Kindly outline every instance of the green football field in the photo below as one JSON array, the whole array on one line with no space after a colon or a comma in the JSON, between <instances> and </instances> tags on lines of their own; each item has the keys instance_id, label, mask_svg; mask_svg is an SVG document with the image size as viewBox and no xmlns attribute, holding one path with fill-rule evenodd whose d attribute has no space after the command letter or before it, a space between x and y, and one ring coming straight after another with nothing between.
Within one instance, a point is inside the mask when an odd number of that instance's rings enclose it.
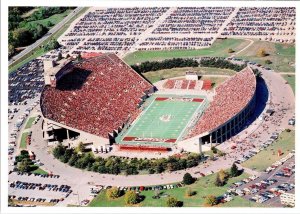
<instances>
[{"instance_id":1,"label":"green football field","mask_svg":"<svg viewBox=\"0 0 300 214\"><path fill-rule=\"evenodd\" d=\"M162 101L154 100L136 121L120 139L121 143L125 142L131 144L136 144L135 140L127 140L123 138L129 137L144 138L148 138L171 139L175 141L182 135L188 124L195 112L200 110L205 100L202 102L189 101L173 100L166 100ZM197 98L203 99L203 97L196 96L198 97L189 97L190 99ZM138 143L147 143L142 140ZM160 142L163 143L163 140Z\"/></svg>"}]
</instances>

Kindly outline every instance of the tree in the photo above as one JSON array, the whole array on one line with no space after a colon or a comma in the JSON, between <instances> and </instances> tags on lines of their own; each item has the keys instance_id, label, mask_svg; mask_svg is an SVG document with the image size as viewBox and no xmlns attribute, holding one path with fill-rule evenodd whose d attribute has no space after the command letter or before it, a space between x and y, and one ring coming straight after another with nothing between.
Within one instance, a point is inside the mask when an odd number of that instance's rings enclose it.
<instances>
[{"instance_id":1,"label":"tree","mask_svg":"<svg viewBox=\"0 0 300 214\"><path fill-rule=\"evenodd\" d=\"M265 57L267 55L265 49L264 48L260 48L257 52L257 56L260 57Z\"/></svg>"},{"instance_id":2,"label":"tree","mask_svg":"<svg viewBox=\"0 0 300 214\"><path fill-rule=\"evenodd\" d=\"M113 188L107 190L106 192L106 196L110 199L115 199L121 196L121 192L117 187L113 187Z\"/></svg>"},{"instance_id":3,"label":"tree","mask_svg":"<svg viewBox=\"0 0 300 214\"><path fill-rule=\"evenodd\" d=\"M22 161L18 163L18 171L23 172L29 172L30 170L30 164L28 160L26 159L22 160Z\"/></svg>"},{"instance_id":4,"label":"tree","mask_svg":"<svg viewBox=\"0 0 300 214\"><path fill-rule=\"evenodd\" d=\"M166 200L166 205L169 207L178 207L179 205L179 200L178 202L177 198L173 197L168 197L167 202Z\"/></svg>"},{"instance_id":5,"label":"tree","mask_svg":"<svg viewBox=\"0 0 300 214\"><path fill-rule=\"evenodd\" d=\"M186 191L186 196L189 197L190 197L196 194L197 193L190 188L189 187Z\"/></svg>"},{"instance_id":6,"label":"tree","mask_svg":"<svg viewBox=\"0 0 300 214\"><path fill-rule=\"evenodd\" d=\"M228 53L231 53L236 52L231 48L229 48L228 51Z\"/></svg>"},{"instance_id":7,"label":"tree","mask_svg":"<svg viewBox=\"0 0 300 214\"><path fill-rule=\"evenodd\" d=\"M271 64L273 63L269 60L265 60L265 64Z\"/></svg>"},{"instance_id":8,"label":"tree","mask_svg":"<svg viewBox=\"0 0 300 214\"><path fill-rule=\"evenodd\" d=\"M85 147L83 143L81 142L80 142L77 147L76 150L76 151L81 153L85 151Z\"/></svg>"},{"instance_id":9,"label":"tree","mask_svg":"<svg viewBox=\"0 0 300 214\"><path fill-rule=\"evenodd\" d=\"M125 203L130 205L132 204L136 204L140 201L138 201L139 199L139 195L135 192L131 190L132 191L127 191L124 197Z\"/></svg>"},{"instance_id":10,"label":"tree","mask_svg":"<svg viewBox=\"0 0 300 214\"><path fill-rule=\"evenodd\" d=\"M183 177L183 183L187 185L194 183L195 179L192 177L190 173L185 173L185 175Z\"/></svg>"},{"instance_id":11,"label":"tree","mask_svg":"<svg viewBox=\"0 0 300 214\"><path fill-rule=\"evenodd\" d=\"M230 174L233 178L234 177L238 176L239 172L238 168L235 163L233 163L231 169L230 170Z\"/></svg>"},{"instance_id":12,"label":"tree","mask_svg":"<svg viewBox=\"0 0 300 214\"><path fill-rule=\"evenodd\" d=\"M63 147L61 143L54 148L52 154L53 152L54 157L58 159L63 155L64 155L65 151L66 150L64 146Z\"/></svg>"},{"instance_id":13,"label":"tree","mask_svg":"<svg viewBox=\"0 0 300 214\"><path fill-rule=\"evenodd\" d=\"M218 204L217 203L217 198L213 195L209 195L207 196L206 196L205 200L205 204L211 206Z\"/></svg>"},{"instance_id":14,"label":"tree","mask_svg":"<svg viewBox=\"0 0 300 214\"><path fill-rule=\"evenodd\" d=\"M227 181L228 175L222 168L217 174L215 184L217 186L221 186L225 185L226 181Z\"/></svg>"},{"instance_id":15,"label":"tree","mask_svg":"<svg viewBox=\"0 0 300 214\"><path fill-rule=\"evenodd\" d=\"M22 28L21 28L14 30L12 33L12 38L14 42L15 40L15 46L21 46L28 45L32 40L32 36L28 29Z\"/></svg>"},{"instance_id":16,"label":"tree","mask_svg":"<svg viewBox=\"0 0 300 214\"><path fill-rule=\"evenodd\" d=\"M52 39L44 46L44 50L47 51L49 51L54 49L58 49L60 46L60 45L56 40Z\"/></svg>"}]
</instances>

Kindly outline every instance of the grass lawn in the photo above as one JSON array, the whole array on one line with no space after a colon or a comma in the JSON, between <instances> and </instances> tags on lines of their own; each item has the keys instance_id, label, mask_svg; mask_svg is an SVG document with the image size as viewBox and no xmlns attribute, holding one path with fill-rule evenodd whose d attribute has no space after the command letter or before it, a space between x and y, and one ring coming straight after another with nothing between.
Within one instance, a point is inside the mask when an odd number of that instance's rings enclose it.
<instances>
[{"instance_id":1,"label":"grass lawn","mask_svg":"<svg viewBox=\"0 0 300 214\"><path fill-rule=\"evenodd\" d=\"M56 40L68 29L72 22L84 13L89 8L87 7L85 8L84 8L75 16L71 19L59 30L46 40L38 47L34 49L30 52L24 56L17 60L10 66L9 67L9 73L14 71L23 65L27 63L36 58L41 56L47 52L43 48L39 47L42 46L48 43L51 39L55 39Z\"/></svg>"},{"instance_id":2,"label":"grass lawn","mask_svg":"<svg viewBox=\"0 0 300 214\"><path fill-rule=\"evenodd\" d=\"M249 168L256 168L257 171L263 171L269 166L273 163L285 156L292 150L295 149L295 131L288 132L284 131L279 137L277 141L272 144L264 150L259 153L253 157L243 163L242 162L242 166ZM277 153L278 149L280 149L284 154L278 158Z\"/></svg>"},{"instance_id":3,"label":"grass lawn","mask_svg":"<svg viewBox=\"0 0 300 214\"><path fill-rule=\"evenodd\" d=\"M34 25L40 24L48 28L49 29L50 29L55 25L61 21L72 11L74 10L70 9L64 12L59 14L55 14L45 19L33 21L28 22L25 24L25 28L27 28L31 25L32 26L36 26ZM50 21L52 24L52 26L51 27L47 27L47 23Z\"/></svg>"},{"instance_id":4,"label":"grass lawn","mask_svg":"<svg viewBox=\"0 0 300 214\"><path fill-rule=\"evenodd\" d=\"M237 177L229 179L226 185L222 187L215 187L214 182L217 174L214 174L200 178L198 181L191 185L179 188L161 191L161 194L175 196L178 200L183 201L183 207L203 207L205 199L203 197L210 194L217 196L223 195L227 189L231 184L247 177L250 175L244 173ZM106 195L106 191L102 191L94 200L92 200L89 206L94 207L120 207L127 206L124 202L124 196L113 200L107 199ZM166 197L158 199L153 199L152 196L156 193L153 191L142 191L141 195L145 196L144 200L135 206L148 207L166 207ZM216 206L221 207L247 207L262 206L256 203L251 203L247 200L240 197L235 197L234 200L226 204L220 204ZM185 193L188 188L191 188L192 190L197 192L195 196L189 197L185 196Z\"/></svg>"},{"instance_id":5,"label":"grass lawn","mask_svg":"<svg viewBox=\"0 0 300 214\"><path fill-rule=\"evenodd\" d=\"M295 75L282 75L287 82L288 82L292 89L295 95Z\"/></svg>"},{"instance_id":6,"label":"grass lawn","mask_svg":"<svg viewBox=\"0 0 300 214\"><path fill-rule=\"evenodd\" d=\"M211 47L202 49L194 50L173 50L167 51L169 50L153 51L138 51L131 53L124 58L125 62L126 62L131 65L134 64L146 61L154 61L167 59L171 58L182 57L186 57L209 56L213 56L226 57L232 55L227 52L229 48L230 48L237 52L247 46L247 45L251 42L246 40L240 39L219 39L215 41Z\"/></svg>"},{"instance_id":7,"label":"grass lawn","mask_svg":"<svg viewBox=\"0 0 300 214\"><path fill-rule=\"evenodd\" d=\"M184 76L186 71L192 71L199 72L199 74L204 75L234 75L236 72L232 70L226 69L215 68L205 67L185 67L183 68L163 69L163 70L147 72L143 74L145 78L146 78L152 83L154 83L162 79L162 78L166 79L175 77ZM222 77L219 78L222 79Z\"/></svg>"},{"instance_id":8,"label":"grass lawn","mask_svg":"<svg viewBox=\"0 0 300 214\"><path fill-rule=\"evenodd\" d=\"M24 132L22 135L21 139L20 148L22 149L26 149L27 147L26 138L27 140L28 132Z\"/></svg>"},{"instance_id":9,"label":"grass lawn","mask_svg":"<svg viewBox=\"0 0 300 214\"><path fill-rule=\"evenodd\" d=\"M280 72L295 72L295 45L293 44L283 44L261 41L255 41L250 47L236 56L237 58L241 58L256 62L271 68L275 70L273 71ZM265 49L266 53L270 55L263 57L258 57L256 56L257 52L256 51L261 48ZM269 60L273 63L269 65L265 64L265 60Z\"/></svg>"},{"instance_id":10,"label":"grass lawn","mask_svg":"<svg viewBox=\"0 0 300 214\"><path fill-rule=\"evenodd\" d=\"M40 174L44 175L45 173L47 175L49 173L40 168L39 168L35 170L30 173Z\"/></svg>"},{"instance_id":11,"label":"grass lawn","mask_svg":"<svg viewBox=\"0 0 300 214\"><path fill-rule=\"evenodd\" d=\"M32 124L36 117L33 117L29 118L29 119L25 127L25 129L27 129L31 128Z\"/></svg>"}]
</instances>

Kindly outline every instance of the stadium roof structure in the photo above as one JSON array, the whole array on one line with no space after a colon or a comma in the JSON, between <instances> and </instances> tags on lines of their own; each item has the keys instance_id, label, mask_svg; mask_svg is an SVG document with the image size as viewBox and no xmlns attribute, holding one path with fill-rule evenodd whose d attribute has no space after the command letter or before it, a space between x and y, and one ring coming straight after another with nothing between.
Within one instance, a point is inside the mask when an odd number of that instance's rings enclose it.
<instances>
[{"instance_id":1,"label":"stadium roof structure","mask_svg":"<svg viewBox=\"0 0 300 214\"><path fill-rule=\"evenodd\" d=\"M108 138L110 133L122 126L124 123L133 121L140 112L138 108L144 97L153 90L153 85L141 76L114 54L109 54L111 53L83 60L70 66L71 71L66 72L66 74L57 80L55 87L46 84L41 95L41 108L43 116L49 120L59 123L71 128L102 137Z\"/></svg>"}]
</instances>

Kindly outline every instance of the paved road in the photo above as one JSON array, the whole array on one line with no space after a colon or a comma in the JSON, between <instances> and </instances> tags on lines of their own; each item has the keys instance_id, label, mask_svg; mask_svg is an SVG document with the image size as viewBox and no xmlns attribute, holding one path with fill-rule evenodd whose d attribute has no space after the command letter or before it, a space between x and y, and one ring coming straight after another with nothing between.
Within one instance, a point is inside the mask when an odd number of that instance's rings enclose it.
<instances>
[{"instance_id":1,"label":"paved road","mask_svg":"<svg viewBox=\"0 0 300 214\"><path fill-rule=\"evenodd\" d=\"M65 24L80 12L83 8L84 7L77 7L76 9L67 16L60 22L48 31L48 33L44 36L38 40L34 43L29 46L28 46L21 52L15 56L11 58L11 59L9 62L9 66L15 61L19 59L30 52L31 51L42 44L42 43L50 37L55 33L61 29Z\"/></svg>"}]
</instances>

